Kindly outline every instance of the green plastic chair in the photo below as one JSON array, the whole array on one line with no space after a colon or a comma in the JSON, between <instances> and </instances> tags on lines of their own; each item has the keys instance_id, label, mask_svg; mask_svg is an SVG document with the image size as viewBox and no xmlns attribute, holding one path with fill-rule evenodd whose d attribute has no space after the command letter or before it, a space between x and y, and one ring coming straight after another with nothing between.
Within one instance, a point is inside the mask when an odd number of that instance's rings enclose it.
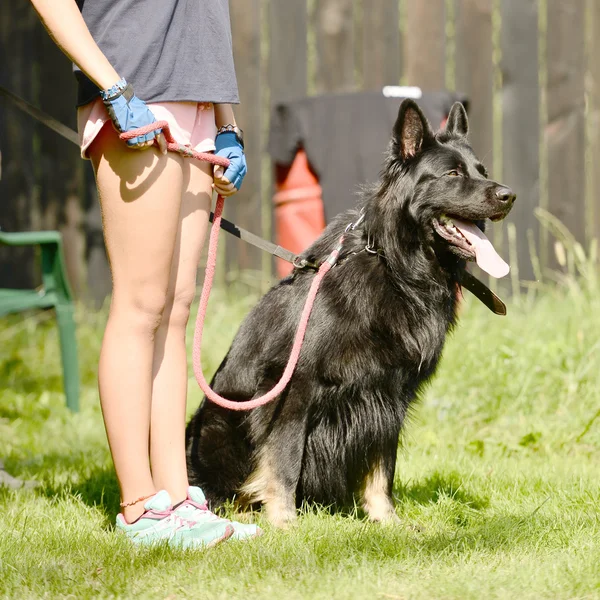
<instances>
[{"instance_id":1,"label":"green plastic chair","mask_svg":"<svg viewBox=\"0 0 600 600\"><path fill-rule=\"evenodd\" d=\"M55 307L59 331L65 395L67 407L76 413L79 409L79 376L74 314L74 306L70 289L67 279L62 248L62 239L60 233L56 231L26 232L7 233L0 231L0 245L17 246L39 246L41 250L42 276L43 285L42 290L0 289L0 316L32 309L43 309Z\"/></svg>"}]
</instances>

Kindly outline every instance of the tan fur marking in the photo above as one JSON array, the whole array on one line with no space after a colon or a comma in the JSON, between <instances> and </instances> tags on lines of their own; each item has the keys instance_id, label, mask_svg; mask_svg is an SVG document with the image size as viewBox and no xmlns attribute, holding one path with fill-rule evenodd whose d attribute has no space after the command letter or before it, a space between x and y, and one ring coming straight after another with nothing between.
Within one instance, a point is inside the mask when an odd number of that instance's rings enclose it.
<instances>
[{"instance_id":1,"label":"tan fur marking","mask_svg":"<svg viewBox=\"0 0 600 600\"><path fill-rule=\"evenodd\" d=\"M285 528L296 519L295 499L283 487L276 477L271 467L270 452L268 447L264 447L258 458L257 467L240 489L240 495L239 500L240 504L247 506L251 504L260 502L264 505L268 520L277 527Z\"/></svg>"},{"instance_id":2,"label":"tan fur marking","mask_svg":"<svg viewBox=\"0 0 600 600\"><path fill-rule=\"evenodd\" d=\"M388 486L387 482L387 478L380 462L377 462L366 476L363 483L362 494L363 507L371 521L397 521L399 518L395 511L393 502L387 491Z\"/></svg>"}]
</instances>

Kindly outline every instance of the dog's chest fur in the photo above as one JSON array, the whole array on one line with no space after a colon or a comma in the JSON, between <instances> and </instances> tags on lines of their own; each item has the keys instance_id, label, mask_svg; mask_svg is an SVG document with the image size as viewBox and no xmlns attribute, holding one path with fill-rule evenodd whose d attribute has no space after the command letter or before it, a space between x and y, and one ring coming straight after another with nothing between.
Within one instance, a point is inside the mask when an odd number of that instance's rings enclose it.
<instances>
[{"instance_id":1,"label":"dog's chest fur","mask_svg":"<svg viewBox=\"0 0 600 600\"><path fill-rule=\"evenodd\" d=\"M310 361L302 367L315 370L315 375L324 383L352 382L359 378L364 382L375 379L377 385L392 375L415 382L415 388L434 372L449 330L455 322L456 298L456 284L446 276L435 278L430 274L423 274L421 287L409 286L405 287L393 277L386 265L385 258L360 251L361 244L357 242L358 254L348 251L344 260L329 273L318 298L307 337L312 352L307 352ZM307 293L312 273L302 273L295 276L293 283L302 287L301 295Z\"/></svg>"}]
</instances>

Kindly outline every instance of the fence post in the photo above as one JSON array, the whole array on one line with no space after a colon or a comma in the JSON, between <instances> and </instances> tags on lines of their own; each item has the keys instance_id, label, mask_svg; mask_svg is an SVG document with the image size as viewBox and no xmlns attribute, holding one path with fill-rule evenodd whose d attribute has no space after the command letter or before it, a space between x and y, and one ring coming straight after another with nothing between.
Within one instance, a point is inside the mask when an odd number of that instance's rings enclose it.
<instances>
[{"instance_id":1,"label":"fence post","mask_svg":"<svg viewBox=\"0 0 600 600\"><path fill-rule=\"evenodd\" d=\"M547 43L548 93L547 97L548 123L546 129L546 139L548 150L548 210L562 221L579 241L584 241L586 229L585 216L585 106L584 85L585 63L585 0L572 0L568 3L561 0L547 0ZM549 265L555 265L554 254L550 253Z\"/></svg>"},{"instance_id":2,"label":"fence post","mask_svg":"<svg viewBox=\"0 0 600 600\"><path fill-rule=\"evenodd\" d=\"M502 98L502 182L512 188L517 195L517 200L508 218L516 227L518 269L522 279L531 280L534 275L527 244L527 230L532 229L537 246L539 242L539 226L533 210L539 205L539 106L540 100L539 87L538 34L538 0L501 0L501 69L503 77ZM505 243L502 254L509 256Z\"/></svg>"},{"instance_id":3,"label":"fence post","mask_svg":"<svg viewBox=\"0 0 600 600\"><path fill-rule=\"evenodd\" d=\"M269 5L270 26L269 71L269 81L271 105L284 101L304 96L307 90L307 0L270 0Z\"/></svg>"},{"instance_id":4,"label":"fence post","mask_svg":"<svg viewBox=\"0 0 600 600\"><path fill-rule=\"evenodd\" d=\"M404 47L406 84L419 86L425 90L441 90L445 88L446 51L445 16L445 0L410 0L406 5L405 49Z\"/></svg>"},{"instance_id":5,"label":"fence post","mask_svg":"<svg viewBox=\"0 0 600 600\"><path fill-rule=\"evenodd\" d=\"M33 120L12 106L5 100L0 100L0 150L2 154L2 177L0 181L0 227L7 231L18 231L35 229L40 219L39 210L36 194L37 180L32 165L35 147L34 140L37 127ZM34 76L37 65L35 50L32 40L39 34L39 22L30 4L22 3L1 2L0 7L0 23L9 25L0 28L0 75L4 83L16 93L30 100L34 100ZM2 247L0 251L0 277L3 286L28 288L38 284L33 248L12 248Z\"/></svg>"},{"instance_id":6,"label":"fence post","mask_svg":"<svg viewBox=\"0 0 600 600\"><path fill-rule=\"evenodd\" d=\"M316 31L317 60L316 87L317 93L340 91L352 91L355 87L354 39L353 0L315 0L314 23Z\"/></svg>"},{"instance_id":7,"label":"fence post","mask_svg":"<svg viewBox=\"0 0 600 600\"><path fill-rule=\"evenodd\" d=\"M242 188L234 198L227 202L225 216L240 226L260 235L262 230L261 203L262 131L262 89L263 79L261 69L261 21L260 0L231 0L230 5L234 57L241 104L235 108L236 120L244 131L248 171ZM250 269L260 273L262 266L260 250L227 235L226 252L228 266L241 270Z\"/></svg>"},{"instance_id":8,"label":"fence post","mask_svg":"<svg viewBox=\"0 0 600 600\"><path fill-rule=\"evenodd\" d=\"M588 241L594 238L600 239L600 171L598 167L600 163L600 59L600 4L597 0L588 0L589 36L588 34L587 62L588 78L589 84L587 90L589 105L589 109L587 127L588 131L589 155L586 165L588 172L586 179L589 186L586 196L587 203L586 210L587 236Z\"/></svg>"},{"instance_id":9,"label":"fence post","mask_svg":"<svg viewBox=\"0 0 600 600\"><path fill-rule=\"evenodd\" d=\"M86 250L83 226L84 219L82 195L84 183L84 165L77 147L44 126L38 125L40 148L42 166L40 170L40 203L43 214L42 229L60 229L63 239L66 267L72 292L76 298L82 297L85 286L84 267ZM53 92L57 89L61 89L73 99L76 88L76 82L72 72L71 63L57 47L49 35L40 27L33 42L42 63L39 70L39 107L76 130L76 112L72 102L65 102L65 97Z\"/></svg>"},{"instance_id":10,"label":"fence post","mask_svg":"<svg viewBox=\"0 0 600 600\"><path fill-rule=\"evenodd\" d=\"M456 89L469 97L469 120L470 126L469 139L474 151L491 173L493 162L493 119L494 67L492 57L492 20L493 0L456 0L456 34L455 38L456 48L455 56L456 62Z\"/></svg>"},{"instance_id":11,"label":"fence post","mask_svg":"<svg viewBox=\"0 0 600 600\"><path fill-rule=\"evenodd\" d=\"M362 62L363 88L375 90L385 85L396 85L400 82L401 72L401 55L398 0L371 0L363 2L362 21Z\"/></svg>"}]
</instances>

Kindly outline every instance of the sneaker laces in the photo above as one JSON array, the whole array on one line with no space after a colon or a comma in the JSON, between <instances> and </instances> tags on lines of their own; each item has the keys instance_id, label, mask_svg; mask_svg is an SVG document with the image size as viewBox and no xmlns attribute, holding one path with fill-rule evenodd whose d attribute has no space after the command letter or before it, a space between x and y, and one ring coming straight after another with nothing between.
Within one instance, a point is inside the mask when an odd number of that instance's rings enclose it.
<instances>
[{"instance_id":1,"label":"sneaker laces","mask_svg":"<svg viewBox=\"0 0 600 600\"><path fill-rule=\"evenodd\" d=\"M169 509L165 511L159 511L150 509L143 514L141 518L155 517L159 517L160 520L165 519L169 519L173 525L176 532L182 529L186 528L190 529L193 525L193 521L186 519L175 513L173 509Z\"/></svg>"},{"instance_id":2,"label":"sneaker laces","mask_svg":"<svg viewBox=\"0 0 600 600\"><path fill-rule=\"evenodd\" d=\"M196 509L206 514L213 520L219 520L230 521L227 519L223 519L211 511L206 503L201 504L189 498L188 498L182 502L180 506L185 505L191 505Z\"/></svg>"}]
</instances>

